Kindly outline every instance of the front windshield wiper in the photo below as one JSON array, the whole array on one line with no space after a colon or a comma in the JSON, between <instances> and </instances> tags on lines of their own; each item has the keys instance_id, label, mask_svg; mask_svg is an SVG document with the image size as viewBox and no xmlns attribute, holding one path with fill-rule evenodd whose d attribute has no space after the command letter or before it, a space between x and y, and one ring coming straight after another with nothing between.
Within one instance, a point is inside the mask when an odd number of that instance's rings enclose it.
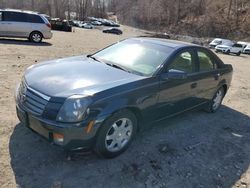
<instances>
[{"instance_id":1,"label":"front windshield wiper","mask_svg":"<svg viewBox=\"0 0 250 188\"><path fill-rule=\"evenodd\" d=\"M87 57L99 62L104 63L107 65L111 66L112 67L120 69L127 72L131 73L131 71L122 66L115 64L107 62L104 62L97 58L91 55L87 55Z\"/></svg>"},{"instance_id":2,"label":"front windshield wiper","mask_svg":"<svg viewBox=\"0 0 250 188\"><path fill-rule=\"evenodd\" d=\"M90 58L94 60L102 63L102 61L101 61L95 57L91 55L87 55L87 58Z\"/></svg>"},{"instance_id":3,"label":"front windshield wiper","mask_svg":"<svg viewBox=\"0 0 250 188\"><path fill-rule=\"evenodd\" d=\"M117 68L127 72L131 73L131 71L122 66L116 64L108 63L104 63L115 68Z\"/></svg>"}]
</instances>

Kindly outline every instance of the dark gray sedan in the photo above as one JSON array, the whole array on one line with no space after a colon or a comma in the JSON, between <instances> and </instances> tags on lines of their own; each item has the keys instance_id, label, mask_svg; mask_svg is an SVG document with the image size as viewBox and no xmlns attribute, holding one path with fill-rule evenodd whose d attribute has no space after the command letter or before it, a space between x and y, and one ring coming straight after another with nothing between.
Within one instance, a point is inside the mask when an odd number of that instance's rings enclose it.
<instances>
[{"instance_id":1,"label":"dark gray sedan","mask_svg":"<svg viewBox=\"0 0 250 188\"><path fill-rule=\"evenodd\" d=\"M16 92L16 101L17 115L22 123L51 142L61 146L68 150L83 149L93 149L103 157L115 157L126 150L135 136L138 130L144 126L146 122L158 121L194 108L201 108L211 112L216 112L219 108L224 97L230 85L232 77L232 66L225 64L210 50L196 45L163 39L149 38L133 38L119 42L91 55L65 58L46 62L31 66L26 70L21 83Z\"/></svg>"}]
</instances>

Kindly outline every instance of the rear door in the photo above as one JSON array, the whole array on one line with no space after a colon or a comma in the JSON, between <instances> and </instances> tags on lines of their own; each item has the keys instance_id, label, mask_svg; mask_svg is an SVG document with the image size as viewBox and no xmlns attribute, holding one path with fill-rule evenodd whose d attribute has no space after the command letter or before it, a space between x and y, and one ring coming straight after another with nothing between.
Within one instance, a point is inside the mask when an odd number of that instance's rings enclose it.
<instances>
[{"instance_id":1,"label":"rear door","mask_svg":"<svg viewBox=\"0 0 250 188\"><path fill-rule=\"evenodd\" d=\"M18 37L28 37L30 33L31 29L31 24L27 19L27 14L25 13L20 12L16 12L6 11L4 17L5 22L8 24L8 34L9 36Z\"/></svg>"},{"instance_id":2,"label":"rear door","mask_svg":"<svg viewBox=\"0 0 250 188\"><path fill-rule=\"evenodd\" d=\"M0 36L6 36L8 32L8 23L4 21L4 12L0 11Z\"/></svg>"},{"instance_id":3,"label":"rear door","mask_svg":"<svg viewBox=\"0 0 250 188\"><path fill-rule=\"evenodd\" d=\"M205 49L201 48L197 48L196 55L197 55L198 63L198 71L200 71L196 74L199 76L199 80L197 86L197 96L200 102L206 102L212 99L213 96L221 80L220 70L218 68L218 63L216 59L211 52L210 52Z\"/></svg>"}]
</instances>

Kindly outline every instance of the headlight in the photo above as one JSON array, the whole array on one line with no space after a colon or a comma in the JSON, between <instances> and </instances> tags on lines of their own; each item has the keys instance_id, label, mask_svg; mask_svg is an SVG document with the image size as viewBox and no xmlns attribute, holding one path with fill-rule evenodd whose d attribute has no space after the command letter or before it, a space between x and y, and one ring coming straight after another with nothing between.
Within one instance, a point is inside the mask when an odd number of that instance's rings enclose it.
<instances>
[{"instance_id":1,"label":"headlight","mask_svg":"<svg viewBox=\"0 0 250 188\"><path fill-rule=\"evenodd\" d=\"M89 111L88 107L91 101L88 97L80 95L74 95L66 99L57 116L57 121L64 122L73 123L82 121L87 115L88 115Z\"/></svg>"}]
</instances>

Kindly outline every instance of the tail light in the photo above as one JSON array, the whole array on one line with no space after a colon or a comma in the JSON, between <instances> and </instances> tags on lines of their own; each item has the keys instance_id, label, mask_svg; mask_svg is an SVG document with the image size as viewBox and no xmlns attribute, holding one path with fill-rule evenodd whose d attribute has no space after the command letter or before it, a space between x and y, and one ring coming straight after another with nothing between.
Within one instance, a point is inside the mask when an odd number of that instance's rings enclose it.
<instances>
[{"instance_id":1,"label":"tail light","mask_svg":"<svg viewBox=\"0 0 250 188\"><path fill-rule=\"evenodd\" d=\"M51 29L51 25L52 24L48 23L45 25Z\"/></svg>"}]
</instances>

